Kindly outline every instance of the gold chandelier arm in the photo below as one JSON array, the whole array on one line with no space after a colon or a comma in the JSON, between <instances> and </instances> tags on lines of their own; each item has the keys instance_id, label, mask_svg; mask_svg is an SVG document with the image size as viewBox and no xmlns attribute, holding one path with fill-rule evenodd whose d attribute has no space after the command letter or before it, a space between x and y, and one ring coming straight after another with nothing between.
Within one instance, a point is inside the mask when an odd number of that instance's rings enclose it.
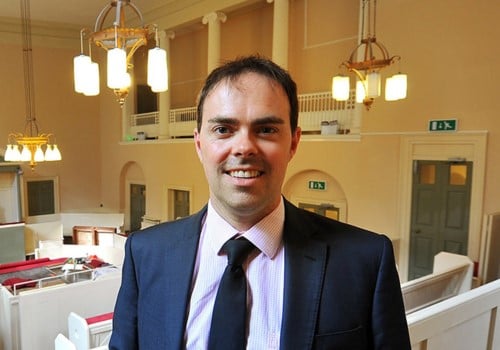
<instances>
[{"instance_id":1,"label":"gold chandelier arm","mask_svg":"<svg viewBox=\"0 0 500 350\"><path fill-rule=\"evenodd\" d=\"M130 49L130 50L127 55L127 64L130 64L131 60L132 57L138 48L142 46L147 44L147 39L145 38L141 38L137 40Z\"/></svg>"},{"instance_id":2,"label":"gold chandelier arm","mask_svg":"<svg viewBox=\"0 0 500 350\"><path fill-rule=\"evenodd\" d=\"M363 82L363 85L365 88L366 91L365 81L365 77L362 72L361 72L354 68L353 68L348 69L356 74L356 75L359 79L359 80Z\"/></svg>"},{"instance_id":3,"label":"gold chandelier arm","mask_svg":"<svg viewBox=\"0 0 500 350\"><path fill-rule=\"evenodd\" d=\"M84 37L86 30L85 28L84 28L80 30L80 41L81 51L80 51L82 55L84 52L83 44L84 38Z\"/></svg>"},{"instance_id":4,"label":"gold chandelier arm","mask_svg":"<svg viewBox=\"0 0 500 350\"><path fill-rule=\"evenodd\" d=\"M111 4L108 4L102 9L97 17L96 22L94 28L94 32L97 32L101 30L105 19L112 8Z\"/></svg>"},{"instance_id":5,"label":"gold chandelier arm","mask_svg":"<svg viewBox=\"0 0 500 350\"><path fill-rule=\"evenodd\" d=\"M158 25L156 24L152 24L155 36L155 46L158 47L160 46L159 42Z\"/></svg>"},{"instance_id":6,"label":"gold chandelier arm","mask_svg":"<svg viewBox=\"0 0 500 350\"><path fill-rule=\"evenodd\" d=\"M8 136L8 144L14 144L16 143L18 138L23 136L23 134L19 133L9 133Z\"/></svg>"},{"instance_id":7,"label":"gold chandelier arm","mask_svg":"<svg viewBox=\"0 0 500 350\"><path fill-rule=\"evenodd\" d=\"M128 2L128 7L129 5L139 18L140 20L141 26L144 27L144 22L142 14L139 10L136 5L130 2Z\"/></svg>"}]
</instances>

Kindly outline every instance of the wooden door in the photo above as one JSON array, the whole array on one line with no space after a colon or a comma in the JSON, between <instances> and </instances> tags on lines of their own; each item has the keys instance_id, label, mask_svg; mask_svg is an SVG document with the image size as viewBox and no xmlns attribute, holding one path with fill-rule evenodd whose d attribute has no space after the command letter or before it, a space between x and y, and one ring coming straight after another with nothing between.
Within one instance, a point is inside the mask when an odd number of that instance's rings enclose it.
<instances>
[{"instance_id":1,"label":"wooden door","mask_svg":"<svg viewBox=\"0 0 500 350\"><path fill-rule=\"evenodd\" d=\"M410 280L432 273L434 256L441 251L467 255L468 234L470 206L472 162L426 161L414 161L410 235L410 250L408 278Z\"/></svg>"},{"instance_id":2,"label":"wooden door","mask_svg":"<svg viewBox=\"0 0 500 350\"><path fill-rule=\"evenodd\" d=\"M130 184L130 232L135 231L141 228L142 219L145 214L146 190L146 186L142 184Z\"/></svg>"},{"instance_id":3,"label":"wooden door","mask_svg":"<svg viewBox=\"0 0 500 350\"><path fill-rule=\"evenodd\" d=\"M328 217L332 219L339 220L340 214L340 209L331 204L319 204L303 203L299 203L299 207L317 214Z\"/></svg>"}]
</instances>

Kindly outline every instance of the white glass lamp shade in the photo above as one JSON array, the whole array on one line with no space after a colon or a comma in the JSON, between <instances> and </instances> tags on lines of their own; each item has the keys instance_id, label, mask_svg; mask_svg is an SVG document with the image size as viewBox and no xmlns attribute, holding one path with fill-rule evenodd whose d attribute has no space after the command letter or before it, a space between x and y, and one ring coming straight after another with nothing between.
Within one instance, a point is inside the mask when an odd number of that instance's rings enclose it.
<instances>
[{"instance_id":1,"label":"white glass lamp shade","mask_svg":"<svg viewBox=\"0 0 500 350\"><path fill-rule=\"evenodd\" d=\"M7 145L7 150L5 156L5 160L8 161L20 161L21 159L21 154L19 150L19 146L16 144L12 144L12 145ZM10 152L9 150L9 146L10 146Z\"/></svg>"},{"instance_id":2,"label":"white glass lamp shade","mask_svg":"<svg viewBox=\"0 0 500 350\"><path fill-rule=\"evenodd\" d=\"M48 161L54 161L61 160L61 156L60 152L57 147L57 145L47 145L47 149L45 153L45 160Z\"/></svg>"},{"instance_id":3,"label":"white glass lamp shade","mask_svg":"<svg viewBox=\"0 0 500 350\"><path fill-rule=\"evenodd\" d=\"M365 89L364 82L360 80L357 80L356 85L356 101L357 103L361 103L364 101L366 94Z\"/></svg>"},{"instance_id":4,"label":"white glass lamp shade","mask_svg":"<svg viewBox=\"0 0 500 350\"><path fill-rule=\"evenodd\" d=\"M57 146L57 144L53 144L52 147L52 160L57 161L61 160L62 158L61 154Z\"/></svg>"},{"instance_id":5,"label":"white glass lamp shade","mask_svg":"<svg viewBox=\"0 0 500 350\"><path fill-rule=\"evenodd\" d=\"M124 88L124 81L123 77L127 70L127 61L126 54L125 50L118 48L114 48L107 51L107 85L109 88L116 89Z\"/></svg>"},{"instance_id":6,"label":"white glass lamp shade","mask_svg":"<svg viewBox=\"0 0 500 350\"><path fill-rule=\"evenodd\" d=\"M349 77L345 76L339 76L341 75L333 77L332 82L332 96L335 100L342 101L346 101L349 99L350 87Z\"/></svg>"},{"instance_id":7,"label":"white glass lamp shade","mask_svg":"<svg viewBox=\"0 0 500 350\"><path fill-rule=\"evenodd\" d=\"M87 77L87 73L88 67L91 63L90 57L82 54L81 55L74 57L74 88L77 93L83 93L85 88Z\"/></svg>"},{"instance_id":8,"label":"white glass lamp shade","mask_svg":"<svg viewBox=\"0 0 500 350\"><path fill-rule=\"evenodd\" d=\"M387 78L386 82L385 91L385 99L388 101L394 101L406 98L407 88L407 78L406 74L396 74L391 77Z\"/></svg>"},{"instance_id":9,"label":"white glass lamp shade","mask_svg":"<svg viewBox=\"0 0 500 350\"><path fill-rule=\"evenodd\" d=\"M43 151L41 147L42 146L37 146L36 149L34 156L34 161L37 162L43 162L45 160L45 156Z\"/></svg>"},{"instance_id":10,"label":"white glass lamp shade","mask_svg":"<svg viewBox=\"0 0 500 350\"><path fill-rule=\"evenodd\" d=\"M47 147L45 153L45 161L53 161L54 156L53 155L52 146L49 144L47 144Z\"/></svg>"},{"instance_id":11,"label":"white glass lamp shade","mask_svg":"<svg viewBox=\"0 0 500 350\"><path fill-rule=\"evenodd\" d=\"M13 153L13 146L11 144L7 144L6 149L4 156L4 161L12 161Z\"/></svg>"},{"instance_id":12,"label":"white glass lamp shade","mask_svg":"<svg viewBox=\"0 0 500 350\"><path fill-rule=\"evenodd\" d=\"M31 159L31 152L28 148L27 146L23 146L20 156L20 161L26 162L24 161L30 161Z\"/></svg>"},{"instance_id":13,"label":"white glass lamp shade","mask_svg":"<svg viewBox=\"0 0 500 350\"><path fill-rule=\"evenodd\" d=\"M380 78L380 73L376 72L369 72L366 76L366 97L371 98L375 98L380 96L381 85Z\"/></svg>"},{"instance_id":14,"label":"white glass lamp shade","mask_svg":"<svg viewBox=\"0 0 500 350\"><path fill-rule=\"evenodd\" d=\"M396 85L395 79L394 81L393 77L389 77L386 79L385 90L385 100L388 101L394 101L398 99L397 97L396 88L395 83Z\"/></svg>"},{"instance_id":15,"label":"white glass lamp shade","mask_svg":"<svg viewBox=\"0 0 500 350\"><path fill-rule=\"evenodd\" d=\"M162 92L168 90L168 81L167 58L166 51L158 47L154 47L148 51L148 59L147 82L153 92Z\"/></svg>"},{"instance_id":16,"label":"white glass lamp shade","mask_svg":"<svg viewBox=\"0 0 500 350\"><path fill-rule=\"evenodd\" d=\"M399 73L391 77L395 80L398 93L398 99L402 99L406 98L407 94L407 75L405 74Z\"/></svg>"},{"instance_id":17,"label":"white glass lamp shade","mask_svg":"<svg viewBox=\"0 0 500 350\"><path fill-rule=\"evenodd\" d=\"M100 92L99 64L91 61L87 67L87 74L83 94L86 96L97 96Z\"/></svg>"}]
</instances>

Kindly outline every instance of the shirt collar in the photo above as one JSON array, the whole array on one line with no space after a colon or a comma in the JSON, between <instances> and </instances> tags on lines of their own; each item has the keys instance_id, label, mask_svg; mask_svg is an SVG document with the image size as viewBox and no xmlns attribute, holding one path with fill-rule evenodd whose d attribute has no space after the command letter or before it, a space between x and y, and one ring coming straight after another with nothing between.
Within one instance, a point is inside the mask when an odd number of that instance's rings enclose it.
<instances>
[{"instance_id":1,"label":"shirt collar","mask_svg":"<svg viewBox=\"0 0 500 350\"><path fill-rule=\"evenodd\" d=\"M217 255L225 242L230 239L239 234L246 238L251 242L271 260L275 257L282 243L282 235L285 215L283 198L281 198L279 205L269 214L245 232L240 232L233 227L218 214L209 200L205 224L205 240L212 248Z\"/></svg>"}]
</instances>

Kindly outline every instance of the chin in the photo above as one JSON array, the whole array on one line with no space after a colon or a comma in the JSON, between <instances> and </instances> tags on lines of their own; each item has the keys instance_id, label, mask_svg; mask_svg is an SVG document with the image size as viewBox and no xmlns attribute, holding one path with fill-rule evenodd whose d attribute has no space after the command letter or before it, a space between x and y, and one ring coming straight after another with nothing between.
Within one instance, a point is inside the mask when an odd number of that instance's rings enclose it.
<instances>
[{"instance_id":1,"label":"chin","mask_svg":"<svg viewBox=\"0 0 500 350\"><path fill-rule=\"evenodd\" d=\"M273 205L274 201L271 201L269 196L262 196L256 197L245 195L233 196L230 204L233 208L242 213L246 213L250 215L254 215L274 209ZM270 210L267 208L271 208Z\"/></svg>"}]
</instances>

